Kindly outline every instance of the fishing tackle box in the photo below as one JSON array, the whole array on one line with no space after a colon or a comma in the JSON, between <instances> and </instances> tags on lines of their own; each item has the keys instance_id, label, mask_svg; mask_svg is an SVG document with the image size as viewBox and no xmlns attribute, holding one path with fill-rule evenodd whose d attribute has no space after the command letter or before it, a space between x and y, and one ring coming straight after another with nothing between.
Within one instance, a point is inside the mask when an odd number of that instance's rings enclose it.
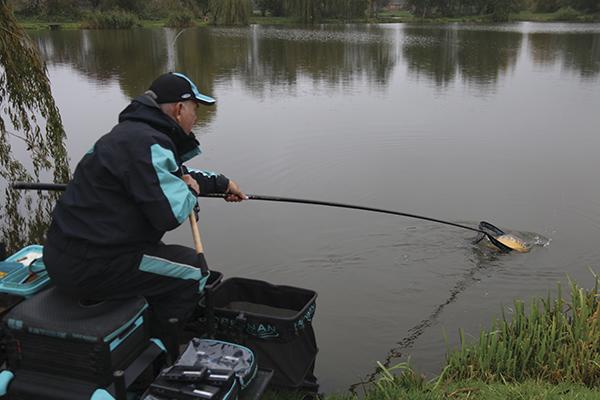
<instances>
[{"instance_id":1,"label":"fishing tackle box","mask_svg":"<svg viewBox=\"0 0 600 400\"><path fill-rule=\"evenodd\" d=\"M8 337L7 344L8 366L18 377L20 369L91 382L101 387L111 384L114 370L125 370L151 343L145 319L148 305L143 298L135 298L84 304L58 291L54 288L50 288L22 302L12 309L4 318L4 329Z\"/></svg>"},{"instance_id":2,"label":"fishing tackle box","mask_svg":"<svg viewBox=\"0 0 600 400\"><path fill-rule=\"evenodd\" d=\"M217 340L193 338L174 365L162 371L159 376L144 395L142 400L159 400L174 399L193 400L197 399L208 400L234 400L238 398L238 394L249 386L254 380L258 373L258 367L253 352L249 349L240 345ZM266 386L267 382L263 384L262 391Z\"/></svg>"},{"instance_id":3,"label":"fishing tackle box","mask_svg":"<svg viewBox=\"0 0 600 400\"><path fill-rule=\"evenodd\" d=\"M25 298L29 298L49 285L50 280L42 260L43 248L41 245L31 245L23 248L3 261L0 261L0 316L4 315L10 308Z\"/></svg>"},{"instance_id":4,"label":"fishing tackle box","mask_svg":"<svg viewBox=\"0 0 600 400\"><path fill-rule=\"evenodd\" d=\"M318 388L316 377L312 374L318 350L312 322L316 309L317 292L311 290L283 285L274 285L264 281L242 278L231 278L225 280L214 289L211 298L212 306L203 299L199 306L204 309L213 308L214 317L206 322L209 326L212 324L217 338L243 344L253 351L260 367L275 371L271 383L276 386L288 388L301 388L315 392Z\"/></svg>"}]
</instances>

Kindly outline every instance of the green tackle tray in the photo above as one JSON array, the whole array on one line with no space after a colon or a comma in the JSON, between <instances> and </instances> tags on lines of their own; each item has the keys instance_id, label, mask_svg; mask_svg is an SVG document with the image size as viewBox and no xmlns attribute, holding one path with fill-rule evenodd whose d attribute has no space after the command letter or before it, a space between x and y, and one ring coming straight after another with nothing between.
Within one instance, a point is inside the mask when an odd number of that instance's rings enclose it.
<instances>
[{"instance_id":1,"label":"green tackle tray","mask_svg":"<svg viewBox=\"0 0 600 400\"><path fill-rule=\"evenodd\" d=\"M39 245L31 245L23 248L0 263L0 272L6 273L0 277L0 293L3 293L27 298L32 296L49 285L50 279L41 258L43 251L43 246ZM40 257L27 266L16 261L31 253L39 253Z\"/></svg>"}]
</instances>

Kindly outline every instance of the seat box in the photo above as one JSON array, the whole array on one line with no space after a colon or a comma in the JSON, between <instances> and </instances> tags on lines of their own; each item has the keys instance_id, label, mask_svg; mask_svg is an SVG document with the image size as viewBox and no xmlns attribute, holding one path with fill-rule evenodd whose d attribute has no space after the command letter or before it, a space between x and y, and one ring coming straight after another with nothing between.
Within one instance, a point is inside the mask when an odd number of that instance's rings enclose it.
<instances>
[{"instance_id":1,"label":"seat box","mask_svg":"<svg viewBox=\"0 0 600 400\"><path fill-rule=\"evenodd\" d=\"M22 302L12 309L4 318L4 329L8 337L7 343L8 365L12 371L22 369L58 375L65 375L72 378L96 383L101 386L106 385L112 380L112 371L126 368L148 345L150 340L145 321L147 302L141 298L113 301L106 301L89 305L85 305L74 299L61 293L54 288L50 288Z\"/></svg>"}]
</instances>

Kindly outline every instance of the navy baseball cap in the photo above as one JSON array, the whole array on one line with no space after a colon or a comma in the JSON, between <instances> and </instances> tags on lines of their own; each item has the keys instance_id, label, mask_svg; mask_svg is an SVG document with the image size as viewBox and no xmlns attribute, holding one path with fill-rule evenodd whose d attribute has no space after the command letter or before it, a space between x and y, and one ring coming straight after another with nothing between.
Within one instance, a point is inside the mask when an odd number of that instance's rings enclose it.
<instances>
[{"instance_id":1,"label":"navy baseball cap","mask_svg":"<svg viewBox=\"0 0 600 400\"><path fill-rule=\"evenodd\" d=\"M155 95L155 99L158 104L181 102L191 100L199 102L206 105L212 105L216 102L214 98L200 93L196 85L185 75L181 73L170 72L160 76L153 81L149 89Z\"/></svg>"}]
</instances>

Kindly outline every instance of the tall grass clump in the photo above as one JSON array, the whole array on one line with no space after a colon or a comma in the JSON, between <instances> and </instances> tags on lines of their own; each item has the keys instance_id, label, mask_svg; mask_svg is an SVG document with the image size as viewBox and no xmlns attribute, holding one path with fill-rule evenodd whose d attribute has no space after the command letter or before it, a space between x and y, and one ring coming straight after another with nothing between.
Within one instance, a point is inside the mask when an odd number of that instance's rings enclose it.
<instances>
[{"instance_id":1,"label":"tall grass clump","mask_svg":"<svg viewBox=\"0 0 600 400\"><path fill-rule=\"evenodd\" d=\"M84 29L130 29L137 26L140 26L140 22L136 15L128 12L115 10L117 11L95 12L89 13L85 15L80 26Z\"/></svg>"},{"instance_id":2,"label":"tall grass clump","mask_svg":"<svg viewBox=\"0 0 600 400\"><path fill-rule=\"evenodd\" d=\"M570 299L564 299L559 285L557 299L550 298L533 300L527 310L523 302L516 301L513 318L509 321L504 313L501 320L495 322L491 332L481 331L477 344L466 344L462 331L460 348L448 355L447 365L443 374L446 380L477 379L487 382L502 382L532 380L538 380L553 383L567 382L578 383L591 387L600 385L600 303L598 299L598 277L595 275L595 285L592 290L586 291L570 281Z\"/></svg>"},{"instance_id":3,"label":"tall grass clump","mask_svg":"<svg viewBox=\"0 0 600 400\"><path fill-rule=\"evenodd\" d=\"M165 26L169 27L178 28L184 28L191 27L195 26L194 16L192 12L184 10L176 11L169 14L166 21Z\"/></svg>"}]
</instances>

